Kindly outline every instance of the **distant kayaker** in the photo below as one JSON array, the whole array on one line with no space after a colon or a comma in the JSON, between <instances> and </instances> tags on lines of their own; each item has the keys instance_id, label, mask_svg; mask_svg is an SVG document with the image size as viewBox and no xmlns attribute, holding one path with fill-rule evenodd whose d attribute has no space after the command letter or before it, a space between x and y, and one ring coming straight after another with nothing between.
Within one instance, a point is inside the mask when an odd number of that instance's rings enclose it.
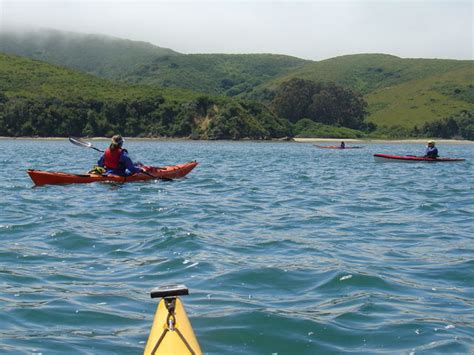
<instances>
[{"instance_id":1,"label":"distant kayaker","mask_svg":"<svg viewBox=\"0 0 474 355\"><path fill-rule=\"evenodd\" d=\"M343 140L340 144L340 148L343 149L345 149L345 143Z\"/></svg>"},{"instance_id":2,"label":"distant kayaker","mask_svg":"<svg viewBox=\"0 0 474 355\"><path fill-rule=\"evenodd\" d=\"M111 142L110 146L106 150L99 160L98 165L105 168L107 173L116 175L125 176L140 172L142 170L140 168L134 165L134 164L128 155L128 151L122 148L124 141L121 135L114 135Z\"/></svg>"},{"instance_id":3,"label":"distant kayaker","mask_svg":"<svg viewBox=\"0 0 474 355\"><path fill-rule=\"evenodd\" d=\"M438 156L438 150L435 146L435 142L431 140L426 143L429 145L427 145L424 157L431 158L437 158Z\"/></svg>"}]
</instances>

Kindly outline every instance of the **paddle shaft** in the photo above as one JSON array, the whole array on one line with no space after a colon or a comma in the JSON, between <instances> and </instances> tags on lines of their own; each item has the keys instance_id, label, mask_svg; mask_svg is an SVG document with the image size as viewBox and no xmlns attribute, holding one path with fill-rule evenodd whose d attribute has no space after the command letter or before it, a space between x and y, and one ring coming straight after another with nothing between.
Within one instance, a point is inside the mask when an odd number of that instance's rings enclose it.
<instances>
[{"instance_id":1,"label":"paddle shaft","mask_svg":"<svg viewBox=\"0 0 474 355\"><path fill-rule=\"evenodd\" d=\"M141 170L140 172L155 179L157 179L165 181L172 181L173 179L165 177L156 176L142 169Z\"/></svg>"},{"instance_id":2,"label":"paddle shaft","mask_svg":"<svg viewBox=\"0 0 474 355\"><path fill-rule=\"evenodd\" d=\"M103 153L104 151L97 148L93 146L89 147L99 152Z\"/></svg>"}]
</instances>

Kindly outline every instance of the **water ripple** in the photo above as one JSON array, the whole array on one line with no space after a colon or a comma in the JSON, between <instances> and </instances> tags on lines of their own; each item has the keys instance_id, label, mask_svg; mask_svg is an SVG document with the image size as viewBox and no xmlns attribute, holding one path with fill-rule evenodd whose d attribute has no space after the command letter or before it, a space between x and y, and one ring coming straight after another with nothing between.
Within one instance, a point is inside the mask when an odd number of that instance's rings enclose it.
<instances>
[{"instance_id":1,"label":"water ripple","mask_svg":"<svg viewBox=\"0 0 474 355\"><path fill-rule=\"evenodd\" d=\"M458 164L377 164L372 159L373 152L415 154L424 148L416 145L368 145L363 149L351 151L317 150L310 144L237 142L126 142L135 158L157 166L195 160L201 163L187 178L169 183L160 182L33 187L25 172L26 168L85 172L98 157L93 151L80 149L64 141L0 140L3 168L0 183L0 236L3 242L0 251L1 312L0 347L1 353L142 353L157 302L148 296L150 288L167 283L185 283L192 293L184 301L203 350L207 353L301 353L470 353L474 345L474 279L471 272L474 266L474 198L472 180L474 153L471 146L442 145L443 155L462 156L468 161Z\"/></svg>"}]
</instances>

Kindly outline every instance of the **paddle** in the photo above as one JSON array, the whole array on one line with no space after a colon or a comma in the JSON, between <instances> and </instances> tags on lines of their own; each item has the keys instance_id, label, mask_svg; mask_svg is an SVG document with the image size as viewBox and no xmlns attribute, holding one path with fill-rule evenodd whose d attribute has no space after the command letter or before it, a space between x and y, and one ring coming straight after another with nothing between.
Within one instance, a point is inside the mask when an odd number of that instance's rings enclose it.
<instances>
[{"instance_id":1,"label":"paddle","mask_svg":"<svg viewBox=\"0 0 474 355\"><path fill-rule=\"evenodd\" d=\"M92 143L88 142L76 137L69 137L69 141L73 144L82 147L90 148L95 150L99 152L104 152L104 151L97 148L92 145ZM171 181L174 179L169 178L156 176L147 172L147 171L144 170L142 168L140 172L155 179L159 179L165 181Z\"/></svg>"},{"instance_id":2,"label":"paddle","mask_svg":"<svg viewBox=\"0 0 474 355\"><path fill-rule=\"evenodd\" d=\"M405 155L408 157L424 158L434 159L432 160L438 159L435 157L424 156L410 155Z\"/></svg>"},{"instance_id":3,"label":"paddle","mask_svg":"<svg viewBox=\"0 0 474 355\"><path fill-rule=\"evenodd\" d=\"M84 141L82 139L74 137L69 137L69 141L73 144L79 146L89 148L91 148L99 152L104 152L104 151L97 148L92 145L92 143Z\"/></svg>"},{"instance_id":4,"label":"paddle","mask_svg":"<svg viewBox=\"0 0 474 355\"><path fill-rule=\"evenodd\" d=\"M155 179L159 179L165 181L173 181L173 179L169 178L156 176L149 173L143 170L140 171L140 172L151 177Z\"/></svg>"}]
</instances>

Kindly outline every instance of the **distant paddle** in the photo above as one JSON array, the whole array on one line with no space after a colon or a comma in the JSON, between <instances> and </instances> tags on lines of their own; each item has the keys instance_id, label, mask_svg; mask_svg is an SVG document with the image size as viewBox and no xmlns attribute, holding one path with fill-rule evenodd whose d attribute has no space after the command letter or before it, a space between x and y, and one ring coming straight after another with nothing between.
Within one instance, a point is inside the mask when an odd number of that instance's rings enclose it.
<instances>
[{"instance_id":1,"label":"distant paddle","mask_svg":"<svg viewBox=\"0 0 474 355\"><path fill-rule=\"evenodd\" d=\"M82 147L90 148L95 150L99 152L104 152L104 151L97 148L92 145L92 143L88 142L76 137L69 137L69 141L73 144ZM155 179L159 179L165 181L172 181L173 179L165 177L162 177L156 176L144 170L145 169L140 169L141 171L140 172Z\"/></svg>"},{"instance_id":2,"label":"distant paddle","mask_svg":"<svg viewBox=\"0 0 474 355\"><path fill-rule=\"evenodd\" d=\"M93 149L99 152L104 152L104 151L97 148L92 145L92 143L88 142L85 141L79 138L73 137L69 137L69 141L73 144L79 146Z\"/></svg>"}]
</instances>

